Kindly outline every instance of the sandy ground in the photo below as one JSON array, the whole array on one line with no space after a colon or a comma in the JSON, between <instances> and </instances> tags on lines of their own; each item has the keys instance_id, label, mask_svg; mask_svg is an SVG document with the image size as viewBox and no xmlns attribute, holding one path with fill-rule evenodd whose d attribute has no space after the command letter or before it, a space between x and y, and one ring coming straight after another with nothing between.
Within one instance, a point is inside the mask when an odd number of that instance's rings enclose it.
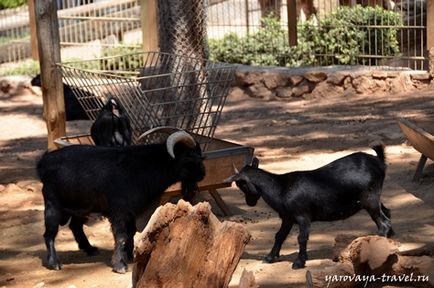
<instances>
[{"instance_id":1,"label":"sandy ground","mask_svg":"<svg viewBox=\"0 0 434 288\"><path fill-rule=\"evenodd\" d=\"M434 118L434 89L395 95L370 95L347 98L340 96L318 99L300 99L289 102L266 102L234 93L228 100L215 136L219 138L254 147L262 168L278 173L292 170L313 169L355 151L373 152L368 147L373 140L382 140L386 145L388 168L383 194L384 203L392 210L392 220L397 239L403 243L401 250L410 249L434 242L434 164L429 160L423 177L418 184L411 181L420 154L407 144L396 122L396 117L408 117L412 119ZM44 152L46 145L46 128L41 118L42 110L42 97L33 94L20 92L0 96L0 193L0 287L131 287L131 272L122 275L111 272L110 261L113 242L107 221L96 222L84 228L91 242L102 250L99 256L88 257L79 251L70 231L65 228L61 229L55 243L64 266L61 271L49 271L43 265L46 253L43 241L43 202L40 191L41 185L35 178L34 166L37 158ZM237 287L238 280L243 269L253 271L260 287L305 287L305 277L306 269L292 270L291 265L297 254L297 228L294 229L284 244L281 253L281 261L273 264L262 263L262 259L270 250L280 222L276 214L262 201L255 207L247 207L240 191L233 187L219 191L233 213L232 217L224 218L217 207L213 205L214 212L223 220L228 219L245 224L252 236L232 279L230 287ZM313 223L308 248L309 258L307 268L320 266L330 260L335 236L341 234L360 236L376 233L375 225L363 210L349 220L326 223ZM87 132L91 124L87 121L68 123L68 135ZM210 198L205 191L202 196L205 200Z\"/></svg>"}]
</instances>

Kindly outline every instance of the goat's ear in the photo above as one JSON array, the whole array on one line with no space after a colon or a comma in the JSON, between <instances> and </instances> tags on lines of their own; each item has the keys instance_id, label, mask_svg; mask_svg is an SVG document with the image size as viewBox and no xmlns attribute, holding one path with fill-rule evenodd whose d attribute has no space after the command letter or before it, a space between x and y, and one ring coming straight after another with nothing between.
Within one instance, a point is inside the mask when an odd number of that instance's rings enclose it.
<instances>
[{"instance_id":1,"label":"goat's ear","mask_svg":"<svg viewBox=\"0 0 434 288\"><path fill-rule=\"evenodd\" d=\"M253 157L251 165L252 167L257 168L259 167L259 159L257 157Z\"/></svg>"}]
</instances>

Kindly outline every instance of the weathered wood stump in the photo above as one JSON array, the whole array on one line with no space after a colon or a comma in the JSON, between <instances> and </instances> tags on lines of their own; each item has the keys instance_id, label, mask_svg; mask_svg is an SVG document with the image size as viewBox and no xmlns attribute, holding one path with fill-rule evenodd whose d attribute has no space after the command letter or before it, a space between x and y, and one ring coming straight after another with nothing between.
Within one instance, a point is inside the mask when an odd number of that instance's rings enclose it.
<instances>
[{"instance_id":1,"label":"weathered wood stump","mask_svg":"<svg viewBox=\"0 0 434 288\"><path fill-rule=\"evenodd\" d=\"M348 245L352 237L343 237L339 234L335 240L335 253L334 260L337 262L328 262L316 269L310 269L306 275L308 287L327 287L331 288L336 287L352 288L359 287L382 287L386 285L409 287L434 287L434 259L429 248L419 249L413 253L411 251L404 253L400 253L398 249L400 245L398 241L378 236L372 236L360 237L354 240ZM407 255L418 255L416 256L405 256Z\"/></svg>"},{"instance_id":2,"label":"weathered wood stump","mask_svg":"<svg viewBox=\"0 0 434 288\"><path fill-rule=\"evenodd\" d=\"M169 203L158 208L152 216L136 243L134 254L133 281L133 287L227 287L240 258L245 246L251 237L245 227L240 224L226 221L221 223L212 212L209 203L203 202L193 206L187 202L180 200L177 205Z\"/></svg>"}]
</instances>

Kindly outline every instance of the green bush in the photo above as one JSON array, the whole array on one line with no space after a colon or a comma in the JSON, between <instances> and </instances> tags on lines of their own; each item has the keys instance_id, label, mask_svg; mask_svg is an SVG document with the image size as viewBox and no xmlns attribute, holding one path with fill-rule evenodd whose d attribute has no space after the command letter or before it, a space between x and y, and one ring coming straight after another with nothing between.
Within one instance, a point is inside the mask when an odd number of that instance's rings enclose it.
<instances>
[{"instance_id":1,"label":"green bush","mask_svg":"<svg viewBox=\"0 0 434 288\"><path fill-rule=\"evenodd\" d=\"M34 76L40 73L39 70L39 61L31 60L26 60L28 61L21 62L18 64L10 66L0 66L0 77L4 76L17 75L25 75L33 77Z\"/></svg>"},{"instance_id":2,"label":"green bush","mask_svg":"<svg viewBox=\"0 0 434 288\"><path fill-rule=\"evenodd\" d=\"M5 9L11 8L15 8L23 5L27 3L27 0L0 0L0 10Z\"/></svg>"},{"instance_id":3,"label":"green bush","mask_svg":"<svg viewBox=\"0 0 434 288\"><path fill-rule=\"evenodd\" d=\"M219 40L210 40L210 59L216 61L254 65L265 65L294 67L301 66L342 64L380 64L377 57L363 57L359 55L371 55L394 56L399 53L399 47L397 39L397 28L389 27L402 25L401 16L397 13L385 10L380 7L363 7L358 5L354 7L340 7L335 11L329 14L317 24L310 21L298 24L298 45L294 47L289 47L287 33L282 28L278 20L274 18L262 18L263 26L257 32L245 37L240 37L235 34L230 34Z\"/></svg>"}]
</instances>

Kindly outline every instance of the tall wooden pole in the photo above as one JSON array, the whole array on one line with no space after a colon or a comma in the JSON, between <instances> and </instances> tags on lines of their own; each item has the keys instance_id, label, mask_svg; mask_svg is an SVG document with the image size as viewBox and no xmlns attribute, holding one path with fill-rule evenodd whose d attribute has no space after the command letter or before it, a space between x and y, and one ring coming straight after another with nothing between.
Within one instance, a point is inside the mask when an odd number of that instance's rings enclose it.
<instances>
[{"instance_id":1,"label":"tall wooden pole","mask_svg":"<svg viewBox=\"0 0 434 288\"><path fill-rule=\"evenodd\" d=\"M288 25L288 29L289 45L292 46L296 46L297 44L297 21L296 0L288 0L287 3L287 7Z\"/></svg>"},{"instance_id":2,"label":"tall wooden pole","mask_svg":"<svg viewBox=\"0 0 434 288\"><path fill-rule=\"evenodd\" d=\"M157 10L157 0L141 0L140 3L141 10L141 14L142 36L143 50L148 52L151 51L159 51L159 44Z\"/></svg>"},{"instance_id":3,"label":"tall wooden pole","mask_svg":"<svg viewBox=\"0 0 434 288\"><path fill-rule=\"evenodd\" d=\"M32 59L37 60L39 59L38 54L38 42L36 28L35 6L35 0L28 0L29 18L30 33L31 47L31 51Z\"/></svg>"},{"instance_id":4,"label":"tall wooden pole","mask_svg":"<svg viewBox=\"0 0 434 288\"><path fill-rule=\"evenodd\" d=\"M63 92L63 86L61 74L55 65L61 61L60 52L60 42L58 24L56 1L48 0L37 0L35 3L35 10L38 44L39 58L40 64L43 99L44 117L47 126L48 136L48 150L57 149L53 141L60 137L65 136L66 132L65 125L65 112Z\"/></svg>"},{"instance_id":5,"label":"tall wooden pole","mask_svg":"<svg viewBox=\"0 0 434 288\"><path fill-rule=\"evenodd\" d=\"M430 75L434 77L434 0L427 0L427 12L427 32L426 30L427 38L427 48L429 59L429 69Z\"/></svg>"}]
</instances>

